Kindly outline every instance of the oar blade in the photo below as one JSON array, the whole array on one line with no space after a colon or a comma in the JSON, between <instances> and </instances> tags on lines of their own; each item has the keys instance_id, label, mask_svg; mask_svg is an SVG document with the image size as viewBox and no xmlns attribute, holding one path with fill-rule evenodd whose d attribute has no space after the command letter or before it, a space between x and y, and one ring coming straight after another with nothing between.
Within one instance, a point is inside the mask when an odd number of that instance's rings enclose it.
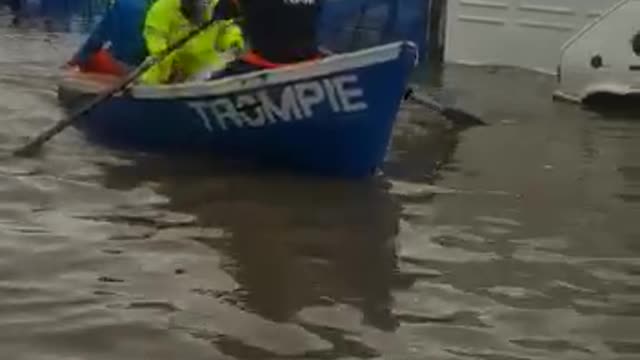
<instances>
[{"instance_id":1,"label":"oar blade","mask_svg":"<svg viewBox=\"0 0 640 360\"><path fill-rule=\"evenodd\" d=\"M472 126L483 126L488 124L478 117L464 110L445 106L441 104L435 99L429 96L417 94L413 88L408 88L404 97L405 101L409 99L426 107L442 115L456 125L465 127Z\"/></svg>"},{"instance_id":2,"label":"oar blade","mask_svg":"<svg viewBox=\"0 0 640 360\"><path fill-rule=\"evenodd\" d=\"M25 145L13 151L12 150L12 155L18 157L31 157L37 155L40 151L41 147L37 144L33 143L29 143Z\"/></svg>"},{"instance_id":3,"label":"oar blade","mask_svg":"<svg viewBox=\"0 0 640 360\"><path fill-rule=\"evenodd\" d=\"M445 107L442 111L442 115L457 125L462 126L484 126L488 124L477 116L463 110L455 108Z\"/></svg>"}]
</instances>

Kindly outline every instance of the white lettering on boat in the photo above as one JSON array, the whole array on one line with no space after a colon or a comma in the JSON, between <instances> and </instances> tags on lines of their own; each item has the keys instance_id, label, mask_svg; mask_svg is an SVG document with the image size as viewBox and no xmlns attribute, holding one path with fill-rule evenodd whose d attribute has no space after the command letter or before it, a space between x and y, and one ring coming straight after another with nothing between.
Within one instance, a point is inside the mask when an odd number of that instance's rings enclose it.
<instances>
[{"instance_id":1,"label":"white lettering on boat","mask_svg":"<svg viewBox=\"0 0 640 360\"><path fill-rule=\"evenodd\" d=\"M314 0L285 0L286 5L287 4L294 5L304 4L302 5L315 5L316 1Z\"/></svg>"},{"instance_id":2,"label":"white lettering on boat","mask_svg":"<svg viewBox=\"0 0 640 360\"><path fill-rule=\"evenodd\" d=\"M282 122L287 122L312 118L319 106L327 106L334 113L352 113L366 110L368 106L363 98L364 92L362 88L358 86L358 79L356 75L341 75L332 78L302 82L288 85L274 94L266 89L262 89L251 93L242 94L202 101L191 101L187 104L195 110L207 130L213 132L217 129L225 131L232 127L238 128L251 127L261 127Z\"/></svg>"}]
</instances>

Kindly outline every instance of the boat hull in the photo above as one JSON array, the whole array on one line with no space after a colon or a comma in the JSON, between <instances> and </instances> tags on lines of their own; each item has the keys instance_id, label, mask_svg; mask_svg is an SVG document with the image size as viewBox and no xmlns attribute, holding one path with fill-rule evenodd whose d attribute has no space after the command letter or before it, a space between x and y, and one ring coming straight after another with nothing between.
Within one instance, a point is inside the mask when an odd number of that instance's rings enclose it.
<instances>
[{"instance_id":1,"label":"boat hull","mask_svg":"<svg viewBox=\"0 0 640 360\"><path fill-rule=\"evenodd\" d=\"M78 128L84 131L91 140L108 145L164 153L187 152L203 152L218 156L249 160L259 165L332 176L367 176L373 174L383 161L388 147L393 126L416 56L416 50L412 43L402 42L336 56L314 62L236 76L217 81L156 86L136 86L130 91L106 101L78 122ZM60 83L60 100L71 109L80 100L108 87L104 82L75 76Z\"/></svg>"}]
</instances>

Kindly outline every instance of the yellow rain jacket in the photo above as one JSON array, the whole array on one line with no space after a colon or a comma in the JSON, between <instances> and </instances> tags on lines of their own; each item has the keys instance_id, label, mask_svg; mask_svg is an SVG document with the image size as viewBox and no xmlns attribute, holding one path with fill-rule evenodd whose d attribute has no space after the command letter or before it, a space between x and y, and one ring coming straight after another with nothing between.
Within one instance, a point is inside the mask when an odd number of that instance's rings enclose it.
<instances>
[{"instance_id":1,"label":"yellow rain jacket","mask_svg":"<svg viewBox=\"0 0 640 360\"><path fill-rule=\"evenodd\" d=\"M215 22L210 26L174 52L145 72L142 77L142 82L146 84L158 84L184 80L207 68L224 65L219 53L227 51L234 47L244 48L244 43L240 28L231 20L221 20ZM186 18L180 9L181 0L157 0L147 13L143 34L150 57L156 55L182 38L197 27ZM209 6L206 16L207 21L211 19L214 7L219 0L208 0Z\"/></svg>"}]
</instances>

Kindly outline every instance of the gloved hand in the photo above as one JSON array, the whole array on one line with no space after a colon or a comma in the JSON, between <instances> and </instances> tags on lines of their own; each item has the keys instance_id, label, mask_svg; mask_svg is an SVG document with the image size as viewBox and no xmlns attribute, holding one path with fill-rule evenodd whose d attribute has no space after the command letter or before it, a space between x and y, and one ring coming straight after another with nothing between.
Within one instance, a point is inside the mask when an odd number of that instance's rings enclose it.
<instances>
[{"instance_id":1,"label":"gloved hand","mask_svg":"<svg viewBox=\"0 0 640 360\"><path fill-rule=\"evenodd\" d=\"M227 20L222 26L221 33L217 40L216 49L222 52L226 52L232 49L234 49L239 52L244 49L245 44L240 27L236 25L233 21Z\"/></svg>"}]
</instances>

